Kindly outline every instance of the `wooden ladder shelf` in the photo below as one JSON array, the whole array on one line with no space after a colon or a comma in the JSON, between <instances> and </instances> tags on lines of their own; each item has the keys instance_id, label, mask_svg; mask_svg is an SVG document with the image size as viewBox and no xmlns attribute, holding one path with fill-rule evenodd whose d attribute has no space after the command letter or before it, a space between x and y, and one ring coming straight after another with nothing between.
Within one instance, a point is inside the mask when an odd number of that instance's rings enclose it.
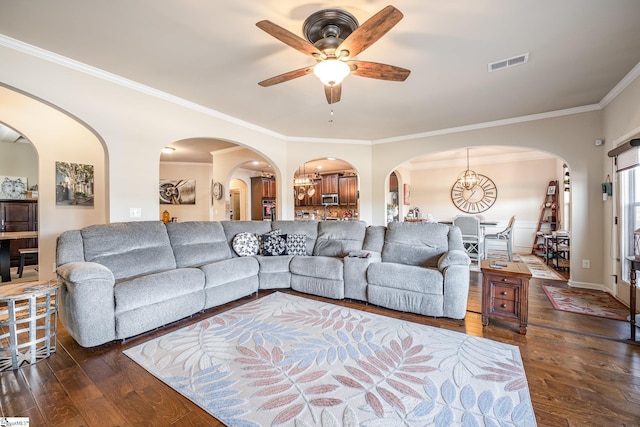
<instances>
[{"instance_id":1,"label":"wooden ladder shelf","mask_svg":"<svg viewBox=\"0 0 640 427\"><path fill-rule=\"evenodd\" d=\"M557 180L553 180L548 183L545 196L543 199L538 223L531 252L533 255L544 256L545 251L544 246L544 235L549 234L559 229L560 222L558 216L558 193L559 189Z\"/></svg>"}]
</instances>

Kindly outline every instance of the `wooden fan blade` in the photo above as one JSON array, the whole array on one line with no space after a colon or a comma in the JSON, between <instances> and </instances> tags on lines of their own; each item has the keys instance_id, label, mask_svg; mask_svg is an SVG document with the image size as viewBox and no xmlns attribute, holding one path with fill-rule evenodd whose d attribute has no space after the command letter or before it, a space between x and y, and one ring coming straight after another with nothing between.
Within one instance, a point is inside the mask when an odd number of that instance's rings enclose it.
<instances>
[{"instance_id":1,"label":"wooden fan blade","mask_svg":"<svg viewBox=\"0 0 640 427\"><path fill-rule=\"evenodd\" d=\"M405 81L411 72L410 70L391 65L366 61L348 61L348 63L352 69L351 74L363 77L394 81Z\"/></svg>"},{"instance_id":2,"label":"wooden fan blade","mask_svg":"<svg viewBox=\"0 0 640 427\"><path fill-rule=\"evenodd\" d=\"M284 73L265 80L258 83L261 86L266 87L281 83L297 78L304 76L313 72L313 66L311 66Z\"/></svg>"},{"instance_id":3,"label":"wooden fan blade","mask_svg":"<svg viewBox=\"0 0 640 427\"><path fill-rule=\"evenodd\" d=\"M272 22L267 20L264 20L256 23L256 26L289 46L305 54L317 57L323 55L313 44Z\"/></svg>"},{"instance_id":4,"label":"wooden fan blade","mask_svg":"<svg viewBox=\"0 0 640 427\"><path fill-rule=\"evenodd\" d=\"M389 5L373 16L351 33L336 50L336 56L340 57L345 56L350 58L355 56L369 47L385 34L403 18L403 14L393 6ZM348 54L340 53L342 51L348 51Z\"/></svg>"},{"instance_id":5,"label":"wooden fan blade","mask_svg":"<svg viewBox=\"0 0 640 427\"><path fill-rule=\"evenodd\" d=\"M327 99L327 103L331 104L339 102L341 97L341 84L340 84L332 86L326 85L324 85L325 94Z\"/></svg>"}]
</instances>

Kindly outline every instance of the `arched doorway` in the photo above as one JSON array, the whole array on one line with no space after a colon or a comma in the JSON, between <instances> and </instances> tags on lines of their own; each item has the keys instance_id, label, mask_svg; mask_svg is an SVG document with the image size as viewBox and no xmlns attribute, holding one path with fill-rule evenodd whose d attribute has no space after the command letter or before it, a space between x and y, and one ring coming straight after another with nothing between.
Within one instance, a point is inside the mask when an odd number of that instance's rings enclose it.
<instances>
[{"instance_id":1,"label":"arched doorway","mask_svg":"<svg viewBox=\"0 0 640 427\"><path fill-rule=\"evenodd\" d=\"M293 188L295 205L295 212L294 217L298 219L323 219L327 220L354 219L359 219L359 179L357 171L350 163L334 158L321 158L308 161L298 166L294 174Z\"/></svg>"}]
</instances>

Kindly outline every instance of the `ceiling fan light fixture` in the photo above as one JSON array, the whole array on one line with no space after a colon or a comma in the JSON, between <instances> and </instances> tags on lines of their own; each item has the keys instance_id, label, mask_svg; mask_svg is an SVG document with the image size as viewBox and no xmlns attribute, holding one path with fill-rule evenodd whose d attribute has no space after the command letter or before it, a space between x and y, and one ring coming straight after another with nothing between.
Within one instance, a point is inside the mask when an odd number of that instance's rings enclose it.
<instances>
[{"instance_id":1,"label":"ceiling fan light fixture","mask_svg":"<svg viewBox=\"0 0 640 427\"><path fill-rule=\"evenodd\" d=\"M331 86L339 85L349 74L351 70L348 64L338 59L327 59L315 65L313 72L320 80L324 85Z\"/></svg>"}]
</instances>

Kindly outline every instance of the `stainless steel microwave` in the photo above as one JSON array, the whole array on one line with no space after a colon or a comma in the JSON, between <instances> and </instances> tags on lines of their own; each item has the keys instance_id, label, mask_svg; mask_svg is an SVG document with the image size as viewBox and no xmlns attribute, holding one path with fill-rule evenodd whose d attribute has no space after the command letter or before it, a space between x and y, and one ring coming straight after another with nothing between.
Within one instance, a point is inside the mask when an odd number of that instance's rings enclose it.
<instances>
[{"instance_id":1,"label":"stainless steel microwave","mask_svg":"<svg viewBox=\"0 0 640 427\"><path fill-rule=\"evenodd\" d=\"M338 194L322 194L322 205L329 206L334 205L338 205L339 203Z\"/></svg>"}]
</instances>

